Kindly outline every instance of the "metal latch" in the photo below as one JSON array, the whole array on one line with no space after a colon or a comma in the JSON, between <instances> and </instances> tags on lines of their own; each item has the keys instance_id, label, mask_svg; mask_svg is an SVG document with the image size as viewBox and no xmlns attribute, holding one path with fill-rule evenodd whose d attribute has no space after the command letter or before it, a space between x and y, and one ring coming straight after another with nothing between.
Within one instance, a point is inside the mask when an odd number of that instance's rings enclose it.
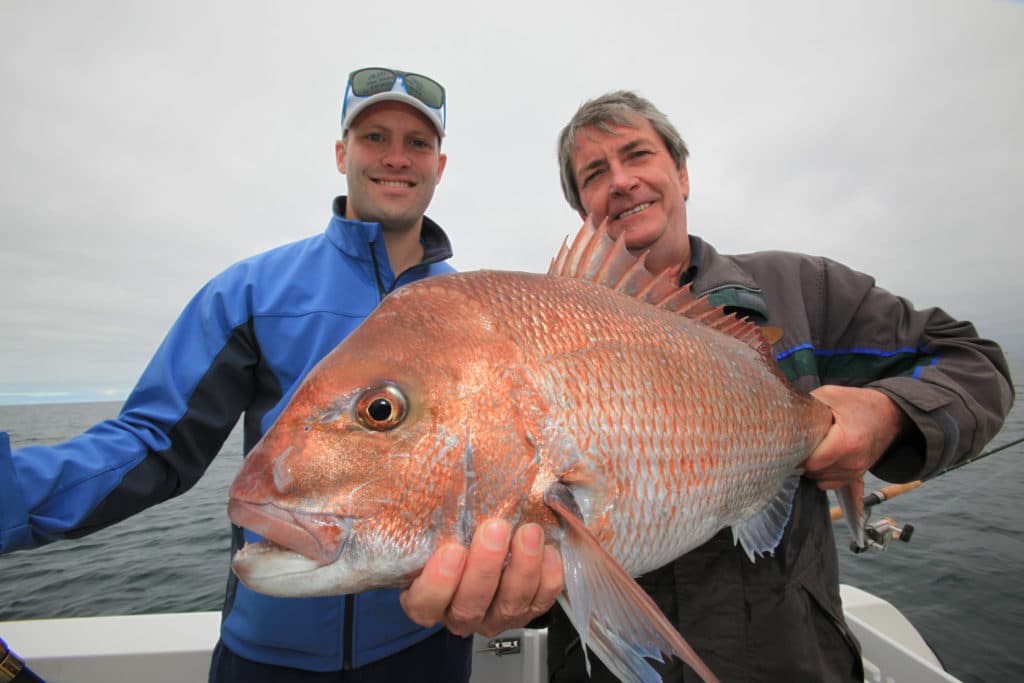
<instances>
[{"instance_id":1,"label":"metal latch","mask_svg":"<svg viewBox=\"0 0 1024 683\"><path fill-rule=\"evenodd\" d=\"M478 651L482 653L488 652L500 657L501 656L512 654L517 654L521 652L521 639L514 637L509 637L505 638L498 638L488 641L487 647Z\"/></svg>"}]
</instances>

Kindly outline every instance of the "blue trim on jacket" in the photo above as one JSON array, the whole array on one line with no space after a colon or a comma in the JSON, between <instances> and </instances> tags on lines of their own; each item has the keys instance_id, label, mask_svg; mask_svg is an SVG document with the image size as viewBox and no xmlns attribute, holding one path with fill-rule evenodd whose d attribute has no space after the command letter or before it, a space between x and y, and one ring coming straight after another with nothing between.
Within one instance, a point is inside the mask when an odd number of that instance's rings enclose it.
<instances>
[{"instance_id":1,"label":"blue trim on jacket","mask_svg":"<svg viewBox=\"0 0 1024 683\"><path fill-rule=\"evenodd\" d=\"M381 291L454 269L443 261L451 256L450 242L439 226L425 218L423 227L424 261L397 277L391 270L379 224L344 220L344 197L335 200L335 214L324 233L242 260L215 277L190 301L155 354L117 418L102 423L61 445L33 446L10 453L6 435L0 436L0 477L17 484L4 493L0 511L0 553L87 534L187 490L199 479L244 411L245 415L245 448L247 452L279 414L307 372L357 326L380 303ZM285 599L259 595L236 583L229 586L221 637L234 652L253 660L302 669L323 671L343 668L344 597ZM411 622L400 608L397 591L375 591L354 596L351 665L357 667L394 653L434 633Z\"/></svg>"}]
</instances>

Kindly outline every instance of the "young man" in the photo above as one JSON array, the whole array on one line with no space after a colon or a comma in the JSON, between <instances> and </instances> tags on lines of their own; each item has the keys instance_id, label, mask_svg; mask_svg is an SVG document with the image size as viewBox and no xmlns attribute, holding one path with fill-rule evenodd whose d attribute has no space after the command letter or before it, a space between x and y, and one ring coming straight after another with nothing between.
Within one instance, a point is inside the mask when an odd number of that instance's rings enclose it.
<instances>
[{"instance_id":1,"label":"young man","mask_svg":"<svg viewBox=\"0 0 1024 683\"><path fill-rule=\"evenodd\" d=\"M1013 392L1005 359L997 344L979 338L970 323L953 320L940 309L915 310L905 301L875 286L872 278L830 260L792 253L766 252L736 256L723 255L688 231L686 205L690 190L685 143L665 116L645 99L621 90L585 103L559 135L559 157L563 191L571 206L598 225L607 218L610 237L624 235L629 250L648 253L646 264L654 271L682 264L681 284L692 283L694 291L757 323L779 327L786 333L775 348L781 367L795 385L812 393L833 409L834 427L807 461L788 527L774 555L751 562L725 529L703 546L638 580L712 670L722 681L863 681L858 644L845 625L838 590L837 554L828 516L825 490L861 479L866 471L896 483L926 478L977 454L999 429L1012 404ZM513 541L511 564L502 572L508 543L495 543L488 553L446 547L451 572L442 572L439 551L418 580L432 588L402 602L418 623L445 622L454 632L488 632L523 625L544 606L549 590L547 558L529 557ZM597 657L590 657L594 677L587 677L577 634L558 608L548 621L548 660L550 681L614 681ZM695 675L676 659L656 667L667 681L690 680ZM508 528L494 521L495 540L508 537Z\"/></svg>"},{"instance_id":2,"label":"young man","mask_svg":"<svg viewBox=\"0 0 1024 683\"><path fill-rule=\"evenodd\" d=\"M0 432L0 553L91 533L191 488L214 458L240 416L245 413L245 449L251 448L275 419L307 372L374 309L381 299L398 286L450 270L451 243L440 227L424 215L448 161L440 149L445 130L445 90L427 76L379 68L354 70L346 86L336 153L338 170L347 178L348 196L336 197L325 233L243 260L212 279L189 303L154 356L116 420L99 425L66 443L51 447L30 447L11 453L7 435ZM221 636L211 666L210 681L383 681L402 680L467 681L471 656L471 640L454 636L442 628L420 628L402 613L397 591L378 591L348 596L297 600L275 598L251 592L232 577L227 592ZM234 549L244 541L241 529L233 532Z\"/></svg>"}]
</instances>

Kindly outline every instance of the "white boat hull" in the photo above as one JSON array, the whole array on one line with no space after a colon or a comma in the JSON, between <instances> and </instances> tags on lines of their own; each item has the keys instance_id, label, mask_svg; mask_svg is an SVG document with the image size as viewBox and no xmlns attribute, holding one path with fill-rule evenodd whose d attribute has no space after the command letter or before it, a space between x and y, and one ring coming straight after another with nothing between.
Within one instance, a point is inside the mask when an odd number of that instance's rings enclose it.
<instances>
[{"instance_id":1,"label":"white boat hull","mask_svg":"<svg viewBox=\"0 0 1024 683\"><path fill-rule=\"evenodd\" d=\"M104 683L113 680L177 683L207 681L211 652L219 636L220 612L197 612L193 613L52 619L0 622L0 637L47 683ZM862 644L867 683L957 683L957 679L942 669L941 663L910 622L891 603L859 589L844 584L841 589L847 622ZM537 683L546 680L546 631L519 629L504 633L492 647L493 640L476 636L473 681L483 683ZM509 652L517 640L518 652ZM494 649L507 653L495 655Z\"/></svg>"}]
</instances>

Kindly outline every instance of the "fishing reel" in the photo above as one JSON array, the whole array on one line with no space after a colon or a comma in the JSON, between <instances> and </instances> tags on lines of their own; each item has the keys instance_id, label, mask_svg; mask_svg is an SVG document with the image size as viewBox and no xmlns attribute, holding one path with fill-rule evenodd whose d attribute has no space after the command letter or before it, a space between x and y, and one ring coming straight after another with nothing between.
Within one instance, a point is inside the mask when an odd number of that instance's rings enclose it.
<instances>
[{"instance_id":1,"label":"fishing reel","mask_svg":"<svg viewBox=\"0 0 1024 683\"><path fill-rule=\"evenodd\" d=\"M873 523L869 521L872 509L881 503L891 498L914 489L921 485L921 481L916 481L905 484L896 484L887 486L863 497L863 503L865 515L864 524L865 546L858 546L855 541L851 541L850 546L851 551L859 554L871 549L885 551L893 539L897 539L905 543L909 542L915 528L910 524L905 524L901 526L888 516ZM840 505L831 509L831 521L836 522L844 516Z\"/></svg>"},{"instance_id":2,"label":"fishing reel","mask_svg":"<svg viewBox=\"0 0 1024 683\"><path fill-rule=\"evenodd\" d=\"M858 547L852 540L850 546L853 553L863 553L870 549L885 551L892 540L896 539L908 544L915 528L910 524L904 524L901 528L892 518L886 517L872 523L865 521L864 531L866 544L862 547Z\"/></svg>"},{"instance_id":3,"label":"fishing reel","mask_svg":"<svg viewBox=\"0 0 1024 683\"><path fill-rule=\"evenodd\" d=\"M892 539L897 539L905 543L909 542L914 530L912 525L906 524L901 527L889 517L870 524L867 517L864 523L865 547L858 547L854 541L849 545L854 553L862 553L871 548L883 551L887 549ZM869 518L871 508L889 499L915 489L922 484L921 479L907 483L889 485L864 497L862 503ZM1024 442L1024 436L1015 440L958 463L935 474L933 478L960 468L975 461ZM844 517L840 506L831 509L831 518L834 522Z\"/></svg>"}]
</instances>

